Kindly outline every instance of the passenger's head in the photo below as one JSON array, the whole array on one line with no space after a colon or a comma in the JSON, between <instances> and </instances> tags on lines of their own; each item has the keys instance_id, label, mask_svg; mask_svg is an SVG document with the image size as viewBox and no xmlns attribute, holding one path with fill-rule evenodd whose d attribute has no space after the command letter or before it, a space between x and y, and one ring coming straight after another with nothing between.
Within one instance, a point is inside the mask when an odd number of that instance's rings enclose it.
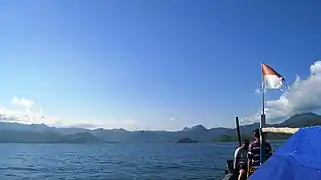
<instances>
[{"instance_id":1,"label":"passenger's head","mask_svg":"<svg viewBox=\"0 0 321 180\"><path fill-rule=\"evenodd\" d=\"M258 127L253 133L255 139L259 139L260 137L260 131Z\"/></svg>"},{"instance_id":2,"label":"passenger's head","mask_svg":"<svg viewBox=\"0 0 321 180\"><path fill-rule=\"evenodd\" d=\"M247 140L243 140L242 145L244 148L248 148L249 146L249 141Z\"/></svg>"}]
</instances>

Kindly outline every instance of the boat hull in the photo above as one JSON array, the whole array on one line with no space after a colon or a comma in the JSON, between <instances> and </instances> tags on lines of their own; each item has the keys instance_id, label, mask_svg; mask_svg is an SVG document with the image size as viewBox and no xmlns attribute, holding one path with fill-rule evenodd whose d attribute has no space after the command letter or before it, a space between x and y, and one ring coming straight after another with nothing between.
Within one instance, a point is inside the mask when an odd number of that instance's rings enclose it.
<instances>
[{"instance_id":1,"label":"boat hull","mask_svg":"<svg viewBox=\"0 0 321 180\"><path fill-rule=\"evenodd\" d=\"M238 178L233 174L235 173L229 173L226 175L225 176L222 180L235 180Z\"/></svg>"},{"instance_id":2,"label":"boat hull","mask_svg":"<svg viewBox=\"0 0 321 180\"><path fill-rule=\"evenodd\" d=\"M223 179L221 180L232 180L237 179L237 175L234 171L233 166L233 160L227 160L226 162L226 166L225 175Z\"/></svg>"},{"instance_id":3,"label":"boat hull","mask_svg":"<svg viewBox=\"0 0 321 180\"><path fill-rule=\"evenodd\" d=\"M233 168L233 160L227 160L226 162L226 166L225 175L223 179L221 180L237 180L238 178L238 172L235 172ZM256 169L252 169L252 170L249 175L253 174L255 170Z\"/></svg>"}]
</instances>

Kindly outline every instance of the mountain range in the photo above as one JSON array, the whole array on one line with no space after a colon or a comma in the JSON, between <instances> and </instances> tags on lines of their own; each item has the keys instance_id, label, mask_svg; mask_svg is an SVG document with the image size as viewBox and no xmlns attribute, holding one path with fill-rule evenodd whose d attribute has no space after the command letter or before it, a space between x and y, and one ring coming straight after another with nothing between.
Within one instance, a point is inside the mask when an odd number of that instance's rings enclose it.
<instances>
[{"instance_id":1,"label":"mountain range","mask_svg":"<svg viewBox=\"0 0 321 180\"><path fill-rule=\"evenodd\" d=\"M92 130L83 128L61 128L51 127L44 124L31 124L29 125L16 123L0 122L0 143L90 143L113 142L129 142L133 143L142 142L176 142L181 139L188 138L200 142L225 141L236 140L236 131L232 128L222 128L224 127L206 129L203 125L197 125L190 128L186 127L179 131L174 132L164 131L128 131L124 129L105 129L101 128ZM298 114L293 116L279 124L272 124L268 126L285 127L300 127L316 125L321 125L321 116L310 112L308 113ZM241 134L244 136L249 136L253 130L259 127L259 123L255 123L247 125L240 126Z\"/></svg>"}]
</instances>

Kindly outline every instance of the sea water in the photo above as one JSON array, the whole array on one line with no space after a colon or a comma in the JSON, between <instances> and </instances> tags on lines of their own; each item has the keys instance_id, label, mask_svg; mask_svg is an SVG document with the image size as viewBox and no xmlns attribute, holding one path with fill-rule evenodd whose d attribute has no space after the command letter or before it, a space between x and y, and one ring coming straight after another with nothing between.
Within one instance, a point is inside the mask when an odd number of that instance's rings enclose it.
<instances>
[{"instance_id":1,"label":"sea water","mask_svg":"<svg viewBox=\"0 0 321 180\"><path fill-rule=\"evenodd\" d=\"M224 176L225 162L228 159L232 159L234 151L236 147L236 143L211 143L207 144L199 143L192 144L148 143L108 143L104 144L0 144L0 179L8 180L15 179L34 179L41 180L50 179L57 180L55 179L104 180L129 180L133 179L142 180L186 180L190 179L197 180L204 180L208 179L219 180ZM282 142L273 142L275 148Z\"/></svg>"}]
</instances>

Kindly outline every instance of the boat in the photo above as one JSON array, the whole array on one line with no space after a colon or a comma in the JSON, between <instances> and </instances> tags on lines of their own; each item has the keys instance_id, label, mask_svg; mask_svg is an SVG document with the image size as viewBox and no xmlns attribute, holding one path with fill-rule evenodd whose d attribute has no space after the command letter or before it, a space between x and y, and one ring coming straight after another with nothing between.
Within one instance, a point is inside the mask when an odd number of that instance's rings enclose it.
<instances>
[{"instance_id":1,"label":"boat","mask_svg":"<svg viewBox=\"0 0 321 180\"><path fill-rule=\"evenodd\" d=\"M313 126L300 128L278 127L266 127L261 129L263 133L273 133L292 134L292 136L280 147L275 151L271 157L267 160L252 174L248 178L248 180L299 180L306 179L321 180L321 145L320 141L318 137L321 137L321 125L317 126ZM227 160L226 163L225 177L221 180L237 180L237 172L234 172L233 167L233 160Z\"/></svg>"},{"instance_id":2,"label":"boat","mask_svg":"<svg viewBox=\"0 0 321 180\"><path fill-rule=\"evenodd\" d=\"M263 150L260 153L260 158L261 165L255 171L255 172L248 176L247 180L321 180L321 145L320 141L321 133L321 126L313 126L300 128L278 127L266 127L265 120L265 103L264 93L266 89L280 89L284 80L282 76L269 66L263 63L261 64L262 70L262 87L261 91L262 97L262 111L260 123L260 142L265 141L265 133L276 133L289 134L293 135L266 160ZM226 161L227 167L223 180L230 180L237 179L237 172L233 172L233 161L230 160ZM240 135L238 118L236 118L237 132L238 141L240 146ZM264 150L264 143L261 143L260 148ZM275 80L270 78L271 75L275 76Z\"/></svg>"}]
</instances>

